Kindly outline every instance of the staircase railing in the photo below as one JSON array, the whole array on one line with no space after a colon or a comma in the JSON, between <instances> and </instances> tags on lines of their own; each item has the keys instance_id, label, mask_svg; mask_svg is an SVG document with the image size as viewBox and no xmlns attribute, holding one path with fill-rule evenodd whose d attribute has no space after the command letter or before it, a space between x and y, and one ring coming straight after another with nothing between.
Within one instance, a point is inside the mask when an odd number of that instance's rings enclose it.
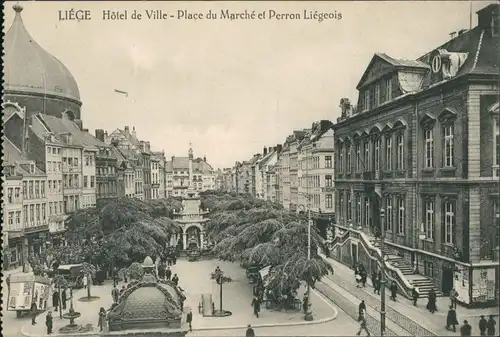
<instances>
[{"instance_id":1,"label":"staircase railing","mask_svg":"<svg viewBox=\"0 0 500 337\"><path fill-rule=\"evenodd\" d=\"M375 260L380 269L382 262L382 253L380 249L372 244L369 239L367 235L361 231L351 227L348 228L343 226L335 225L346 232L339 238L342 238L342 243L350 237L356 238L361 242L363 247L372 260ZM384 262L385 268L385 272L386 280L393 281L397 284L400 293L407 298L412 298L413 285L409 283L409 282L403 274L398 268L393 266L387 259Z\"/></svg>"},{"instance_id":2,"label":"staircase railing","mask_svg":"<svg viewBox=\"0 0 500 337\"><path fill-rule=\"evenodd\" d=\"M350 235L350 231L349 230L345 230L343 234L340 236L335 236L331 243L329 243L328 247L330 251L330 252L334 250L335 249L337 245L342 244L346 242Z\"/></svg>"}]
</instances>

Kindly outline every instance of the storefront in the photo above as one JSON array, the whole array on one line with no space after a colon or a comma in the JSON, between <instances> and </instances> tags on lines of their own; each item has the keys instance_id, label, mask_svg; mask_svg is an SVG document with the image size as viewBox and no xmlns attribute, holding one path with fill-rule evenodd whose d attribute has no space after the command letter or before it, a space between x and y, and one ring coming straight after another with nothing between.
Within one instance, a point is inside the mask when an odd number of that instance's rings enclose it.
<instances>
[{"instance_id":1,"label":"storefront","mask_svg":"<svg viewBox=\"0 0 500 337\"><path fill-rule=\"evenodd\" d=\"M42 225L44 226L39 226L25 229L25 243L28 249L28 256L40 256L47 246L48 234L48 225Z\"/></svg>"},{"instance_id":2,"label":"storefront","mask_svg":"<svg viewBox=\"0 0 500 337\"><path fill-rule=\"evenodd\" d=\"M22 258L23 252L23 232L9 232L8 235L9 235L7 253L5 258L8 258L7 268L15 268L22 265L23 257Z\"/></svg>"}]
</instances>

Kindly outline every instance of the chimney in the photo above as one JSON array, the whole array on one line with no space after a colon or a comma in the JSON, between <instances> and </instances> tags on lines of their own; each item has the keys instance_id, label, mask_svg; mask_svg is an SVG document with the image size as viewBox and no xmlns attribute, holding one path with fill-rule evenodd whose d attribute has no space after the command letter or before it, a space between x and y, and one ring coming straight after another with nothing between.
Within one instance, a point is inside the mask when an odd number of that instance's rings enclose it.
<instances>
[{"instance_id":1,"label":"chimney","mask_svg":"<svg viewBox=\"0 0 500 337\"><path fill-rule=\"evenodd\" d=\"M133 125L132 136L135 138L137 138L136 135L135 125L134 127Z\"/></svg>"},{"instance_id":2,"label":"chimney","mask_svg":"<svg viewBox=\"0 0 500 337\"><path fill-rule=\"evenodd\" d=\"M281 153L282 149L282 144L278 144L277 147L278 154L279 153Z\"/></svg>"},{"instance_id":3,"label":"chimney","mask_svg":"<svg viewBox=\"0 0 500 337\"><path fill-rule=\"evenodd\" d=\"M478 25L480 28L485 30L491 34L494 35L498 34L499 30L499 4L491 4L476 12L478 16Z\"/></svg>"},{"instance_id":4,"label":"chimney","mask_svg":"<svg viewBox=\"0 0 500 337\"><path fill-rule=\"evenodd\" d=\"M125 133L128 134L130 133L129 126L125 126L124 129Z\"/></svg>"},{"instance_id":5,"label":"chimney","mask_svg":"<svg viewBox=\"0 0 500 337\"><path fill-rule=\"evenodd\" d=\"M172 163L174 161L175 157L176 156L172 156L171 159Z\"/></svg>"},{"instance_id":6,"label":"chimney","mask_svg":"<svg viewBox=\"0 0 500 337\"><path fill-rule=\"evenodd\" d=\"M116 147L120 146L119 145L119 140L116 139L112 139L111 142L112 145Z\"/></svg>"},{"instance_id":7,"label":"chimney","mask_svg":"<svg viewBox=\"0 0 500 337\"><path fill-rule=\"evenodd\" d=\"M264 147L263 150L263 155L266 156L267 154L267 147Z\"/></svg>"},{"instance_id":8,"label":"chimney","mask_svg":"<svg viewBox=\"0 0 500 337\"><path fill-rule=\"evenodd\" d=\"M146 151L150 151L151 147L150 145L150 141L145 142L146 144ZM134 132L135 134L135 130L134 128Z\"/></svg>"},{"instance_id":9,"label":"chimney","mask_svg":"<svg viewBox=\"0 0 500 337\"><path fill-rule=\"evenodd\" d=\"M269 153L273 152L273 148L272 147L268 147L268 153Z\"/></svg>"},{"instance_id":10,"label":"chimney","mask_svg":"<svg viewBox=\"0 0 500 337\"><path fill-rule=\"evenodd\" d=\"M203 159L204 162L206 162L206 156L204 156Z\"/></svg>"},{"instance_id":11,"label":"chimney","mask_svg":"<svg viewBox=\"0 0 500 337\"><path fill-rule=\"evenodd\" d=\"M99 140L103 142L105 141L105 133L103 129L96 129L95 132L95 137Z\"/></svg>"}]
</instances>

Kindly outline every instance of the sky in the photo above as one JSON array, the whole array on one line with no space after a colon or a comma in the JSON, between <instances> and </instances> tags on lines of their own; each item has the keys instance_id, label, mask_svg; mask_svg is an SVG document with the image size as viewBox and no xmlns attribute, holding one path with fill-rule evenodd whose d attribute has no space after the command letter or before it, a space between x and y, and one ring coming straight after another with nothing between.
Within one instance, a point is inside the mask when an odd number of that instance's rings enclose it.
<instances>
[{"instance_id":1,"label":"sky","mask_svg":"<svg viewBox=\"0 0 500 337\"><path fill-rule=\"evenodd\" d=\"M187 156L190 141L196 157L204 157L215 168L232 167L236 161L246 161L265 147L282 143L293 130L308 128L314 121L325 119L335 122L340 113L339 102L344 96L356 103L358 94L355 88L374 53L383 52L394 58L415 59L447 41L450 33L470 26L470 10L472 5L472 28L478 23L475 12L493 1L417 1L274 2L127 2L123 1L91 2L31 2L22 2L24 23L34 40L68 67L77 81L83 103L82 116L84 127L93 130L100 128L111 132L117 128L135 127L139 139L151 142L153 150L164 150L167 156ZM205 14L210 10L220 15L221 10L286 13L301 13L301 19L195 20L171 18L164 20L130 20L131 12L143 13L147 9L157 9L176 16L178 10ZM59 12L71 9L90 10L92 19L87 21L59 21ZM304 12L342 13L342 18L321 21L304 19ZM129 20L102 21L102 10L128 11ZM13 2L5 2L4 7L4 29L9 29L14 17ZM129 92L128 97L115 93L115 89Z\"/></svg>"}]
</instances>

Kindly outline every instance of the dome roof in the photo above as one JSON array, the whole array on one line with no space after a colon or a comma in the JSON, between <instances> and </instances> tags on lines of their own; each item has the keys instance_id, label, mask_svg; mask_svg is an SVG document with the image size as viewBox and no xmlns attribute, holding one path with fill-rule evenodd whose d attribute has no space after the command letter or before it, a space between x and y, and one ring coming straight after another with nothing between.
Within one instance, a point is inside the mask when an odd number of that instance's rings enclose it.
<instances>
[{"instance_id":1,"label":"dome roof","mask_svg":"<svg viewBox=\"0 0 500 337\"><path fill-rule=\"evenodd\" d=\"M22 20L21 15L22 7L18 4L13 6L16 13L14 21L11 27L4 37L4 90L19 91L26 93L54 95L63 98L80 101L80 95L77 83L72 75L63 63L46 51L35 42L26 29Z\"/></svg>"}]
</instances>

